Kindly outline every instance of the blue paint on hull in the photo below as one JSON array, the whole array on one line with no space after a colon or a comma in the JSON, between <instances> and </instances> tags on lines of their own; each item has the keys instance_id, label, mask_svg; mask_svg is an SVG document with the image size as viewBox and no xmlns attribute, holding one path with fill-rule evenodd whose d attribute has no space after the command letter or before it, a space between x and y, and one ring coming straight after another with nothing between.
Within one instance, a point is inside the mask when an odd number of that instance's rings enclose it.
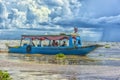
<instances>
[{"instance_id":1,"label":"blue paint on hull","mask_svg":"<svg viewBox=\"0 0 120 80\"><path fill-rule=\"evenodd\" d=\"M60 53L62 53L66 55L86 55L91 51L95 49L96 47L94 44L93 46L79 47L75 48L71 47L31 47L31 49L29 53L30 54L41 54L50 55L54 55ZM28 53L26 49L26 46L22 46L17 48L11 47L9 47L9 53L14 53L27 54Z\"/></svg>"}]
</instances>

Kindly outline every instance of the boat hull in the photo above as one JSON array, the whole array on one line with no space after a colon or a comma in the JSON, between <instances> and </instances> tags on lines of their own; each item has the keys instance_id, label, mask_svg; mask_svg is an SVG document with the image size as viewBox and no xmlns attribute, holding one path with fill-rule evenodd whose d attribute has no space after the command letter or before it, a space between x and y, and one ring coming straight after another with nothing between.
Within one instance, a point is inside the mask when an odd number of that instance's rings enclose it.
<instances>
[{"instance_id":1,"label":"boat hull","mask_svg":"<svg viewBox=\"0 0 120 80\"><path fill-rule=\"evenodd\" d=\"M93 46L79 47L31 47L29 51L27 51L27 47L26 46L22 46L17 48L11 47L9 47L9 53L13 53L28 54L40 54L51 55L55 55L59 53L62 53L66 55L86 55L90 52L96 48L96 47L94 44Z\"/></svg>"}]
</instances>

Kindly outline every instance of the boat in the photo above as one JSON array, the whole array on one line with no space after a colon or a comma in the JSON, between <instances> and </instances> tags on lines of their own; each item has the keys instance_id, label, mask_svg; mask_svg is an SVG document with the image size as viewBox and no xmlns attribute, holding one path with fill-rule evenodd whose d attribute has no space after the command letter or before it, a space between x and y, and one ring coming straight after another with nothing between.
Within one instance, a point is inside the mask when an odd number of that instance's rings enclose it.
<instances>
[{"instance_id":1,"label":"boat","mask_svg":"<svg viewBox=\"0 0 120 80\"><path fill-rule=\"evenodd\" d=\"M96 48L97 48L97 45L90 45L86 46L82 45L81 37L76 33L76 30L75 33L71 34L67 34L51 35L21 35L21 37L20 46L14 47L16 46L12 47L10 46L8 47L9 51L7 52L12 53L28 54L38 54L51 55L55 55L61 53L65 54L66 55L79 55L84 56L86 55L92 51Z\"/></svg>"}]
</instances>

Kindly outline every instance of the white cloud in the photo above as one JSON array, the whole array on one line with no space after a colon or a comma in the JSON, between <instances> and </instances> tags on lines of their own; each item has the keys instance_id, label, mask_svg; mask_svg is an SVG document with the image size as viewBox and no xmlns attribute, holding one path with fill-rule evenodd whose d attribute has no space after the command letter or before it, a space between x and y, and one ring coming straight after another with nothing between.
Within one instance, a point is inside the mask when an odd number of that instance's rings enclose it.
<instances>
[{"instance_id":1,"label":"white cloud","mask_svg":"<svg viewBox=\"0 0 120 80\"><path fill-rule=\"evenodd\" d=\"M100 41L102 37L102 32L97 32L94 30L91 29L93 28L87 28L83 29L85 28L80 28L81 32L79 32L80 35L83 41Z\"/></svg>"},{"instance_id":2,"label":"white cloud","mask_svg":"<svg viewBox=\"0 0 120 80\"><path fill-rule=\"evenodd\" d=\"M102 17L96 20L99 22L100 22L113 23L120 23L120 15L115 16L105 17Z\"/></svg>"},{"instance_id":3,"label":"white cloud","mask_svg":"<svg viewBox=\"0 0 120 80\"><path fill-rule=\"evenodd\" d=\"M79 14L78 15L79 11L80 7L81 7L81 3L77 0L50 0L52 1L46 0L9 0L11 1L5 0L1 0L1 3L5 4L4 5L4 10L6 10L5 14L7 14L6 17L10 17L11 18L6 19L6 23L4 22L1 24L5 24L7 25L9 24L9 26L7 26L4 25L4 27L9 28L37 28L42 26L39 26L39 23L43 23L45 22L53 25L57 25L53 23L57 23L61 22L62 24L62 21L66 22L73 19L73 20L77 18ZM29 8L29 12L30 16L28 16L27 12ZM51 5L50 7L50 4L54 4L56 5ZM26 23L27 21L27 25ZM59 26L61 26L60 24Z\"/></svg>"},{"instance_id":4,"label":"white cloud","mask_svg":"<svg viewBox=\"0 0 120 80\"><path fill-rule=\"evenodd\" d=\"M41 6L37 4L37 2L32 0L28 0L28 1L27 5L32 12L36 17L36 20L39 22L47 22L49 19L49 14L51 13L51 9L50 11L49 8L44 5Z\"/></svg>"},{"instance_id":5,"label":"white cloud","mask_svg":"<svg viewBox=\"0 0 120 80\"><path fill-rule=\"evenodd\" d=\"M116 15L118 16L113 16L105 17L107 16L98 18L94 19L96 18L91 19L93 18L86 20L90 23L94 23L92 24L101 23L109 23L107 24L111 23L116 24L120 23L120 15Z\"/></svg>"},{"instance_id":6,"label":"white cloud","mask_svg":"<svg viewBox=\"0 0 120 80\"><path fill-rule=\"evenodd\" d=\"M49 15L51 12L47 7L43 7L43 5L40 9L34 8L32 9L33 13L37 16L36 20L37 18L37 21L42 22L47 22L49 19Z\"/></svg>"},{"instance_id":7,"label":"white cloud","mask_svg":"<svg viewBox=\"0 0 120 80\"><path fill-rule=\"evenodd\" d=\"M4 15L5 17L9 16L7 14L14 12L15 16L14 17L15 19L12 21L16 20L18 24L16 27L18 26L18 28L20 27L24 28L23 27L19 25L20 24L24 26L26 26L25 22L30 20L30 23L26 23L32 25L35 27L36 24L45 22L51 24L56 25L56 23L62 23L67 24L72 21L74 21L73 25L77 20L80 21L92 23L99 23L103 22L108 23L119 23L120 17L120 15L116 16L108 16L104 17L102 16L99 18L95 18L91 16L93 16L97 14L99 9L98 9L102 4L108 8L104 9L103 7L101 11L107 11L105 10L109 8L110 5L114 5L118 2L117 0L113 1L113 0L108 4L106 6L106 3L103 4L103 1L82 1L82 4L80 0L48 0L8 0L0 0L3 5L4 3L4 9L3 9L5 14ZM33 16L33 20L29 19L29 20L24 17L28 16L26 14L28 8ZM12 25L11 26L11 28L13 23L6 22ZM98 5L95 4L99 4L98 3L100 2L100 4ZM94 5L96 5L97 6L95 8ZM16 14L18 16L15 18ZM106 13L109 13L110 9L109 11ZM2 24L6 24L5 22ZM105 12L100 13L102 14ZM116 9L119 10L119 8ZM8 20L7 20L5 21L10 21ZM63 26L61 25L60 25L58 26ZM30 25L29 28L31 28ZM106 2L109 0L105 1ZM1 16L3 16L2 14ZM96 11L96 14L95 13Z\"/></svg>"},{"instance_id":8,"label":"white cloud","mask_svg":"<svg viewBox=\"0 0 120 80\"><path fill-rule=\"evenodd\" d=\"M63 3L64 0L51 0L50 2L54 4L59 6L63 6L64 5L64 1Z\"/></svg>"},{"instance_id":9,"label":"white cloud","mask_svg":"<svg viewBox=\"0 0 120 80\"><path fill-rule=\"evenodd\" d=\"M0 28L6 28L13 29L26 28L30 29L35 28L39 28L39 29L44 31L44 30L48 31L53 30L61 32L72 32L73 28L72 27L76 26L77 23L78 28L82 23L82 27L87 26L91 27L92 26L88 24L93 24L97 25L99 23L113 23L115 24L120 23L120 7L118 7L119 3L119 0L114 0L108 1L110 0L103 1L105 0L96 1L98 0L93 1L83 0L0 0L0 2L2 5L2 7L0 7L0 17L1 19ZM85 28L81 30L81 35L82 35L86 37L88 36L93 37L101 36L99 32L98 33L93 31L90 29L85 29ZM96 25L95 27L97 27Z\"/></svg>"}]
</instances>

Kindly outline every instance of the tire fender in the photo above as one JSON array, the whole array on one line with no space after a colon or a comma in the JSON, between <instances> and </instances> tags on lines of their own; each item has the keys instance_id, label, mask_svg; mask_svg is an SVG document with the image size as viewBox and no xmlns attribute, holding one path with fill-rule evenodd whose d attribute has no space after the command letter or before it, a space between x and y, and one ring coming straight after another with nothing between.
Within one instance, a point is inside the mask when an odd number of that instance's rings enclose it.
<instances>
[{"instance_id":1,"label":"tire fender","mask_svg":"<svg viewBox=\"0 0 120 80\"><path fill-rule=\"evenodd\" d=\"M26 52L29 53L31 52L31 46L29 44L26 48Z\"/></svg>"}]
</instances>

